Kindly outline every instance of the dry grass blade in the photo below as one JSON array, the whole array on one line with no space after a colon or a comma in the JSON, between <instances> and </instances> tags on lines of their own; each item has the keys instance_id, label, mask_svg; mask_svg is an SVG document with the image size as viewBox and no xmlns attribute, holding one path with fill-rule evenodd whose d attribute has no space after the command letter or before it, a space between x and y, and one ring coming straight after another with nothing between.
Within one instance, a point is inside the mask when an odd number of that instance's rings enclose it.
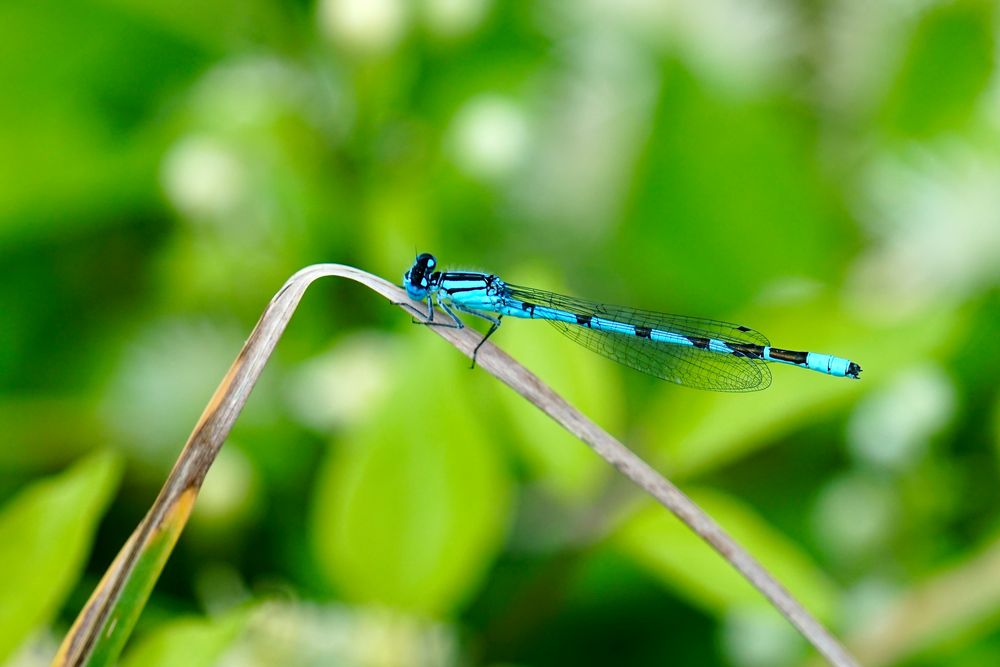
<instances>
[{"instance_id":1,"label":"dry grass blade","mask_svg":"<svg viewBox=\"0 0 1000 667\"><path fill-rule=\"evenodd\" d=\"M273 298L202 415L153 506L118 555L68 633L53 665L108 665L115 661L185 523L201 484L307 287L319 277L336 276L355 280L409 310L405 292L389 282L349 266L326 264L310 266L295 274ZM621 443L577 411L536 376L489 343L480 350L477 360L479 367L500 379L584 442L683 521L733 565L801 632L832 665L855 666L855 660L772 576L685 495ZM429 328L469 356L482 336L471 329Z\"/></svg>"}]
</instances>

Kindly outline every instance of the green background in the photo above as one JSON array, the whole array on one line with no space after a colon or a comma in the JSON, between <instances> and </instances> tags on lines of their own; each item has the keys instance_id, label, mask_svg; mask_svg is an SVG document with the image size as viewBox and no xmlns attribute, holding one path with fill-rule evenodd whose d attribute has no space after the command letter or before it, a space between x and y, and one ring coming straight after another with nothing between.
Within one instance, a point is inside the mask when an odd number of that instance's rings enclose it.
<instances>
[{"instance_id":1,"label":"green background","mask_svg":"<svg viewBox=\"0 0 1000 667\"><path fill-rule=\"evenodd\" d=\"M778 345L848 356L865 367L861 383L779 367L768 391L746 395L709 394L665 385L586 352L541 323L510 321L494 340L690 493L870 665L1000 665L1000 351L1000 78L996 64L1000 16L992 2L613 1L379 0L264 1L5 0L0 12L0 665L45 665L86 597L151 502L197 417L272 294L295 270L315 262L346 262L398 282L416 252L433 251L445 267L495 271L510 281L637 307L737 321L760 329ZM126 665L733 665L747 667L807 664L812 654L795 632L714 554L583 446L405 315L353 283L326 281L309 291L207 480L193 516L122 658Z\"/></svg>"}]
</instances>

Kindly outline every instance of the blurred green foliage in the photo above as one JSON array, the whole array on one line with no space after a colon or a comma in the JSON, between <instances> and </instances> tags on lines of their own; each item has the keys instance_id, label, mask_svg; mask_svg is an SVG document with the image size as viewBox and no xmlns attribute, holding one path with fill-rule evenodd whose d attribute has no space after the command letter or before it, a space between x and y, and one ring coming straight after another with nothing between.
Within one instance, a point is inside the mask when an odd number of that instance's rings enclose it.
<instances>
[{"instance_id":1,"label":"blurred green foliage","mask_svg":"<svg viewBox=\"0 0 1000 667\"><path fill-rule=\"evenodd\" d=\"M890 129L907 135L924 136L963 127L971 120L994 73L995 61L993 24L996 9L993 3L982 2L947 3L930 10L919 22L906 52L896 85L891 88L885 103L886 121Z\"/></svg>"},{"instance_id":2,"label":"blurred green foliage","mask_svg":"<svg viewBox=\"0 0 1000 667\"><path fill-rule=\"evenodd\" d=\"M587 353L540 323L509 321L494 340L694 495L870 664L977 665L1000 663L1000 547L996 539L1000 501L1000 351L1000 104L996 4L988 0L900 3L704 0L570 3L481 0L267 0L157 3L140 0L7 1L0 6L0 349L0 662L45 665L76 613L157 492L186 435L272 293L299 267L321 261L347 262L397 280L416 251L434 251L446 266L492 270L515 282L636 306L746 322L785 347L829 351L861 362L865 379L854 384L777 367L772 388L755 395L714 395L666 386ZM582 446L431 335L355 286L328 284L315 287L301 307L217 463L123 661L128 664L348 665L801 664L811 653L718 558Z\"/></svg>"},{"instance_id":3,"label":"blurred green foliage","mask_svg":"<svg viewBox=\"0 0 1000 667\"><path fill-rule=\"evenodd\" d=\"M247 625L247 613L240 609L222 617L209 620L181 618L164 623L137 643L124 663L125 667L211 667L216 664L239 634Z\"/></svg>"},{"instance_id":4,"label":"blurred green foliage","mask_svg":"<svg viewBox=\"0 0 1000 667\"><path fill-rule=\"evenodd\" d=\"M379 604L434 617L448 612L465 599L502 542L510 509L510 480L489 429L471 419L476 406L460 378L458 366L447 367L447 348L423 335L409 348L411 368L371 412L367 421L357 426L318 473L313 528L321 564L346 598L369 604ZM440 403L448 407L448 422L439 424L426 421ZM433 390L426 386L428 377L436 379Z\"/></svg>"},{"instance_id":5,"label":"blurred green foliage","mask_svg":"<svg viewBox=\"0 0 1000 667\"><path fill-rule=\"evenodd\" d=\"M107 454L99 454L87 458L54 479L36 482L8 501L0 514L0 566L5 574L5 584L0 591L0 659L7 659L38 626L49 623L83 568L101 515L114 491L118 475L118 460Z\"/></svg>"}]
</instances>

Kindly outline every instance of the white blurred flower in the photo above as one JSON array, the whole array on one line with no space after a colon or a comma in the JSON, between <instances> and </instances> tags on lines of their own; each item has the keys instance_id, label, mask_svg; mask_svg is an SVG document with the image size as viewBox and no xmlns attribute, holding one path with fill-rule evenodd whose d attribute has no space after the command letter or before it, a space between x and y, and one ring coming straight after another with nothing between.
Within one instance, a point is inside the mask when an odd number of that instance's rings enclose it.
<instances>
[{"instance_id":1,"label":"white blurred flower","mask_svg":"<svg viewBox=\"0 0 1000 667\"><path fill-rule=\"evenodd\" d=\"M631 183L632 171L650 127L659 88L659 79L654 62L647 53L619 33L601 29L587 32L563 44L565 65L552 74L554 80L545 84L550 93L545 100L532 149L532 158L516 184L515 198L526 208L530 217L561 225L577 233L589 231L599 237L619 212Z\"/></svg>"},{"instance_id":2,"label":"white blurred flower","mask_svg":"<svg viewBox=\"0 0 1000 667\"><path fill-rule=\"evenodd\" d=\"M819 54L822 64L817 73L825 104L843 114L856 117L870 114L873 106L881 102L890 83L888 79L897 72L899 63L904 54L914 21L929 4L934 4L938 0L894 0L873 3L868 0L838 0L823 5L820 36L821 50Z\"/></svg>"},{"instance_id":3,"label":"white blurred flower","mask_svg":"<svg viewBox=\"0 0 1000 667\"><path fill-rule=\"evenodd\" d=\"M530 130L528 118L524 110L514 100L496 95L484 95L470 100L460 109L452 123L450 132L453 153L460 167L470 175L487 180L500 179L514 172L524 160L529 146Z\"/></svg>"},{"instance_id":4,"label":"white blurred flower","mask_svg":"<svg viewBox=\"0 0 1000 667\"><path fill-rule=\"evenodd\" d=\"M996 284L1000 278L1000 162L971 146L949 142L928 151L914 151L900 157L885 157L872 167L866 177L868 195L859 215L877 239L874 247L860 258L853 270L851 289L855 301L872 314L887 318L908 316L938 302L961 299L973 289Z\"/></svg>"},{"instance_id":5,"label":"white blurred flower","mask_svg":"<svg viewBox=\"0 0 1000 667\"><path fill-rule=\"evenodd\" d=\"M688 0L675 3L673 35L690 59L707 77L733 91L752 90L787 71L793 63L793 57L803 48L797 37L802 34L792 4L773 0Z\"/></svg>"},{"instance_id":6,"label":"white blurred flower","mask_svg":"<svg viewBox=\"0 0 1000 667\"><path fill-rule=\"evenodd\" d=\"M220 667L311 667L315 665L340 665L352 667L447 667L458 664L457 642L452 628L386 610L271 602L262 606L251 616L248 629L219 661Z\"/></svg>"},{"instance_id":7,"label":"white blurred flower","mask_svg":"<svg viewBox=\"0 0 1000 667\"><path fill-rule=\"evenodd\" d=\"M4 667L45 667L51 664L52 658L58 651L61 639L54 635L50 629L46 628L39 631L22 643L15 653L3 663Z\"/></svg>"},{"instance_id":8,"label":"white blurred flower","mask_svg":"<svg viewBox=\"0 0 1000 667\"><path fill-rule=\"evenodd\" d=\"M335 348L303 364L290 376L286 393L292 410L302 422L319 431L325 431L364 420L374 407L378 406L380 398L391 384L389 377L393 365L392 361L393 343L388 338L367 334L361 334L341 342Z\"/></svg>"},{"instance_id":9,"label":"white blurred flower","mask_svg":"<svg viewBox=\"0 0 1000 667\"><path fill-rule=\"evenodd\" d=\"M408 0L320 0L318 7L318 19L321 31L333 44L361 54L373 55L385 53L392 50L400 41L405 31L408 18Z\"/></svg>"},{"instance_id":10,"label":"white blurred flower","mask_svg":"<svg viewBox=\"0 0 1000 667\"><path fill-rule=\"evenodd\" d=\"M764 607L739 609L726 615L721 629L722 635L722 644L732 664L738 667L774 667L791 664L800 656L803 641L793 627L772 609Z\"/></svg>"},{"instance_id":11,"label":"white blurred flower","mask_svg":"<svg viewBox=\"0 0 1000 667\"><path fill-rule=\"evenodd\" d=\"M844 632L849 635L855 635L871 628L873 624L884 618L885 613L899 597L900 593L899 586L890 581L874 577L862 580L846 591L842 601L841 614L844 624Z\"/></svg>"},{"instance_id":12,"label":"white blurred flower","mask_svg":"<svg viewBox=\"0 0 1000 667\"><path fill-rule=\"evenodd\" d=\"M166 321L154 323L135 337L124 350L106 391L103 411L108 422L119 435L124 444L140 454L144 460L160 463L174 459L232 360L240 350L240 336L207 322Z\"/></svg>"},{"instance_id":13,"label":"white blurred flower","mask_svg":"<svg viewBox=\"0 0 1000 667\"><path fill-rule=\"evenodd\" d=\"M291 154L287 133L277 128L291 124L313 133L314 140L335 143L347 134L355 116L351 102L333 75L321 77L295 63L267 55L246 55L224 60L205 73L191 91L186 115L192 131L175 142L161 162L161 180L164 193L186 222L201 225L188 243L177 244L178 251L211 256L208 271L227 265L229 269L241 265L226 255L247 258L246 265L280 262L282 246L298 242L308 192L301 187L304 165Z\"/></svg>"},{"instance_id":14,"label":"white blurred flower","mask_svg":"<svg viewBox=\"0 0 1000 667\"><path fill-rule=\"evenodd\" d=\"M896 377L890 384L877 389L863 398L851 416L848 428L848 444L856 458L881 467L898 468L915 459L925 448L929 439L946 425L954 413L956 401L954 389L950 380L938 367L924 366L912 369Z\"/></svg>"},{"instance_id":15,"label":"white blurred flower","mask_svg":"<svg viewBox=\"0 0 1000 667\"><path fill-rule=\"evenodd\" d=\"M336 79L331 75L320 80L311 72L298 64L270 55L254 54L227 59L211 68L199 81L193 92L191 103L195 122L221 135L232 136L242 132L246 140L258 142L262 140L262 129L284 115L293 115L305 118L313 126L335 136L343 133L353 114L350 97L339 87Z\"/></svg>"},{"instance_id":16,"label":"white blurred flower","mask_svg":"<svg viewBox=\"0 0 1000 667\"><path fill-rule=\"evenodd\" d=\"M677 49L697 69L703 78L732 93L755 90L789 71L802 47L797 38L802 32L799 19L790 3L774 0L584 0L573 3L553 3L547 23L551 32L562 34L599 30L616 33L634 43L638 41L657 46Z\"/></svg>"},{"instance_id":17,"label":"white blurred flower","mask_svg":"<svg viewBox=\"0 0 1000 667\"><path fill-rule=\"evenodd\" d=\"M847 561L859 560L877 553L892 535L899 507L891 488L885 483L871 476L859 474L852 474L842 476L828 483L821 491L813 516L814 529L819 542L832 557Z\"/></svg>"},{"instance_id":18,"label":"white blurred flower","mask_svg":"<svg viewBox=\"0 0 1000 667\"><path fill-rule=\"evenodd\" d=\"M221 449L205 479L192 515L192 521L205 525L219 524L231 525L236 518L243 518L251 508L256 496L256 472L250 462L231 442L227 442L226 446Z\"/></svg>"},{"instance_id":19,"label":"white blurred flower","mask_svg":"<svg viewBox=\"0 0 1000 667\"><path fill-rule=\"evenodd\" d=\"M240 160L226 144L207 136L190 136L182 139L171 148L164 159L161 170L161 182L167 198L186 217L196 220L226 216L238 207L246 192L247 176L244 166Z\"/></svg>"},{"instance_id":20,"label":"white blurred flower","mask_svg":"<svg viewBox=\"0 0 1000 667\"><path fill-rule=\"evenodd\" d=\"M465 35L470 33L480 26L491 5L491 0L423 0L425 19L430 30L441 37L456 37Z\"/></svg>"},{"instance_id":21,"label":"white blurred flower","mask_svg":"<svg viewBox=\"0 0 1000 667\"><path fill-rule=\"evenodd\" d=\"M800 20L791 4L778 0L582 0L568 3L549 0L542 7L542 23L558 45L557 68L542 82L547 93L530 163L513 196L525 209L526 216L601 238L619 218L632 184L633 171L647 142L660 94L662 51L678 53L697 71L699 79L730 95L754 94L793 71L802 45L797 42Z\"/></svg>"}]
</instances>

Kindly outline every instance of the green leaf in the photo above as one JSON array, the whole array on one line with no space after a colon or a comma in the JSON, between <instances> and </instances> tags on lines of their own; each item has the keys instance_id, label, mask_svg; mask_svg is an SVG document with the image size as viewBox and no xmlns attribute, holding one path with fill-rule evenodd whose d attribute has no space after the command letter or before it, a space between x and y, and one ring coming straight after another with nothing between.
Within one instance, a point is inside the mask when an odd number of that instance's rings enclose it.
<instances>
[{"instance_id":1,"label":"green leaf","mask_svg":"<svg viewBox=\"0 0 1000 667\"><path fill-rule=\"evenodd\" d=\"M731 99L717 93L678 64L666 67L655 125L636 174L634 194L624 217L627 221L606 253L606 261L622 267L620 280L631 280L628 305L703 316L732 309L752 298L767 283L793 274L821 279L834 275L849 245L844 242L848 225L827 187L814 157L815 123L806 110L779 101ZM587 295L608 300L612 295Z\"/></svg>"},{"instance_id":2,"label":"green leaf","mask_svg":"<svg viewBox=\"0 0 1000 667\"><path fill-rule=\"evenodd\" d=\"M731 565L679 520L659 505L651 504L627 519L611 538L612 544L662 580L665 584L695 605L713 614L721 615L735 608L757 607L770 608L769 603ZM685 489L689 496L718 522L732 537L752 554L808 609L819 617L828 619L836 608L839 595L837 588L798 546L774 529L750 508L735 498L709 489Z\"/></svg>"},{"instance_id":3,"label":"green leaf","mask_svg":"<svg viewBox=\"0 0 1000 667\"><path fill-rule=\"evenodd\" d=\"M139 641L127 654L121 663L122 667L212 667L245 628L249 615L246 609L217 618L182 618L165 623Z\"/></svg>"},{"instance_id":4,"label":"green leaf","mask_svg":"<svg viewBox=\"0 0 1000 667\"><path fill-rule=\"evenodd\" d=\"M86 561L98 522L118 482L120 471L120 459L109 453L101 453L89 457L57 476L37 482L19 493L0 510L0 569L4 577L4 585L0 587L0 662L7 658L34 630L50 621L75 583Z\"/></svg>"},{"instance_id":5,"label":"green leaf","mask_svg":"<svg viewBox=\"0 0 1000 667\"><path fill-rule=\"evenodd\" d=\"M898 76L885 101L884 114L890 128L908 135L924 135L939 131L949 131L967 121L979 105L979 99L988 86L994 69L993 17L995 3L977 0L943 3L923 15L914 33Z\"/></svg>"},{"instance_id":6,"label":"green leaf","mask_svg":"<svg viewBox=\"0 0 1000 667\"><path fill-rule=\"evenodd\" d=\"M466 596L492 560L504 536L510 499L510 479L493 439L495 426L477 418L477 405L469 391L478 377L468 372L465 358L425 330L417 330L398 367L398 383L387 400L361 429L340 442L319 475L313 518L313 536L323 569L349 599L366 603L379 603L419 613L436 615L447 612Z\"/></svg>"},{"instance_id":7,"label":"green leaf","mask_svg":"<svg viewBox=\"0 0 1000 667\"><path fill-rule=\"evenodd\" d=\"M53 233L119 224L118 217L106 212L134 207L146 211L156 204L156 175L164 142L161 105L179 85L194 76L205 64L205 54L181 36L172 34L126 10L114 10L105 3L16 0L0 3L0 26L4 26L0 58L0 77L13 103L0 106L0 175L0 207L6 213L0 224L0 247L25 238L49 239ZM75 45L73 58L49 58L50 54L68 44Z\"/></svg>"}]
</instances>

